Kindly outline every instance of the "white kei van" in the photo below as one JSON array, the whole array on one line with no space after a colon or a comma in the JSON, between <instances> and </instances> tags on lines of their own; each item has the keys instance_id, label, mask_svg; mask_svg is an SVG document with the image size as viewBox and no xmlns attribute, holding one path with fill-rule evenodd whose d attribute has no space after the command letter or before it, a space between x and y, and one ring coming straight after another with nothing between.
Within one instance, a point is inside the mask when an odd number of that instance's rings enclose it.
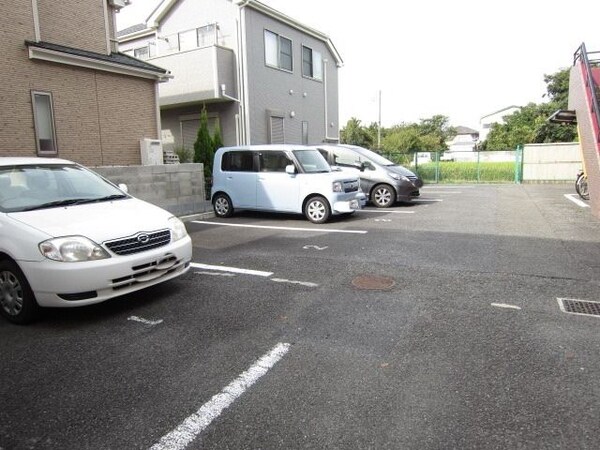
<instances>
[{"instance_id":1,"label":"white kei van","mask_svg":"<svg viewBox=\"0 0 600 450\"><path fill-rule=\"evenodd\" d=\"M324 223L334 214L349 214L361 208L366 202L366 197L360 187L360 181L356 175L332 170L318 150L299 145L255 145L251 146L227 147L218 149L214 159L211 197L216 217L230 217L236 209L246 209L303 214L312 223Z\"/></svg>"}]
</instances>

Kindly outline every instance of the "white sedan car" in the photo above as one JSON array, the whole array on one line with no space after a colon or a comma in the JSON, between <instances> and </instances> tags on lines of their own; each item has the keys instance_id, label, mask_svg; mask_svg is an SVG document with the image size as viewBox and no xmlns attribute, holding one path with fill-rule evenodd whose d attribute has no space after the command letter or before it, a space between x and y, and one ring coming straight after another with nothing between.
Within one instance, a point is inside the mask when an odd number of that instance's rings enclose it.
<instances>
[{"instance_id":1,"label":"white sedan car","mask_svg":"<svg viewBox=\"0 0 600 450\"><path fill-rule=\"evenodd\" d=\"M191 240L182 221L165 210L128 195L125 186L118 187L95 173L73 162L59 159L0 157L0 313L13 323L27 323L36 317L41 307L70 307L97 303L177 277L189 270L192 253Z\"/></svg>"}]
</instances>

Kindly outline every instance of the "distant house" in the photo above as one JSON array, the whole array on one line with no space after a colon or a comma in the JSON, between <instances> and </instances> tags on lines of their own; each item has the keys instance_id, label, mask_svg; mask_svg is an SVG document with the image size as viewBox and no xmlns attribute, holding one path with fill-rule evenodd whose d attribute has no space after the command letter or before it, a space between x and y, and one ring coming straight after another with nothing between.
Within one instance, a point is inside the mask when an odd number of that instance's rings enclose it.
<instances>
[{"instance_id":1,"label":"distant house","mask_svg":"<svg viewBox=\"0 0 600 450\"><path fill-rule=\"evenodd\" d=\"M481 117L480 122L479 140L481 142L486 140L489 132L493 124L497 123L502 125L504 122L504 117L508 116L520 110L522 108L514 105L512 105L497 111Z\"/></svg>"},{"instance_id":2,"label":"distant house","mask_svg":"<svg viewBox=\"0 0 600 450\"><path fill-rule=\"evenodd\" d=\"M448 149L445 153L466 152L472 152L476 150L476 146L479 138L479 131L463 126L457 126L456 129L456 134L452 140L446 142Z\"/></svg>"},{"instance_id":3,"label":"distant house","mask_svg":"<svg viewBox=\"0 0 600 450\"><path fill-rule=\"evenodd\" d=\"M66 4L50 0L32 0L4 6L0 21L2 40L0 96L2 107L0 114L0 156L56 156L74 160L87 165L131 165L140 163L140 139L159 137L156 84L167 77L167 71L146 62L118 53L115 37L115 13L127 4L129 0L82 0Z\"/></svg>"},{"instance_id":4,"label":"distant house","mask_svg":"<svg viewBox=\"0 0 600 450\"><path fill-rule=\"evenodd\" d=\"M339 137L338 88L338 69L343 62L329 37L255 0L163 0L142 24L118 32L120 50L124 53L168 69L174 77L170 82L159 86L163 145L165 149L193 148L199 126L201 108L206 107L209 118L209 128L214 129L218 119L224 145L274 143L304 143L337 142Z\"/></svg>"}]
</instances>

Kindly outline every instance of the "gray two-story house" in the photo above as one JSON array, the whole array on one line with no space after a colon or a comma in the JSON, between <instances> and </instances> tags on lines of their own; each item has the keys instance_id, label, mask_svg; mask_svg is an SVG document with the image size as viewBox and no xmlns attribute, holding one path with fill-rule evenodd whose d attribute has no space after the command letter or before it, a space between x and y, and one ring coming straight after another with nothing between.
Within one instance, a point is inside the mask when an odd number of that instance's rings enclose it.
<instances>
[{"instance_id":1,"label":"gray two-story house","mask_svg":"<svg viewBox=\"0 0 600 450\"><path fill-rule=\"evenodd\" d=\"M279 143L303 144L339 141L338 72L343 62L329 37L255 0L163 0L144 23L119 32L120 51L169 70L173 78L159 87L163 145L165 149L192 148L196 139L201 109L206 106L209 117L209 127L213 127L218 119L224 145Z\"/></svg>"}]
</instances>

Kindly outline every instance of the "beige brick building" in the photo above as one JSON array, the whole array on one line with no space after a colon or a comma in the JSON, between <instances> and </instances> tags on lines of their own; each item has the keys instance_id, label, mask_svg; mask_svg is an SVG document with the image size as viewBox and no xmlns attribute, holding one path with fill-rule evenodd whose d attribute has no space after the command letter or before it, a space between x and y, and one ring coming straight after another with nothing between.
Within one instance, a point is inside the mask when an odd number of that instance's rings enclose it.
<instances>
[{"instance_id":1,"label":"beige brick building","mask_svg":"<svg viewBox=\"0 0 600 450\"><path fill-rule=\"evenodd\" d=\"M160 131L157 97L158 83L169 78L166 70L117 52L115 36L115 15L129 0L81 0L77 2L63 3L50 0L30 0L11 3L0 15L0 60L4 69L0 72L0 156L54 156L73 160L89 166L141 164L140 138L159 139Z\"/></svg>"}]
</instances>

